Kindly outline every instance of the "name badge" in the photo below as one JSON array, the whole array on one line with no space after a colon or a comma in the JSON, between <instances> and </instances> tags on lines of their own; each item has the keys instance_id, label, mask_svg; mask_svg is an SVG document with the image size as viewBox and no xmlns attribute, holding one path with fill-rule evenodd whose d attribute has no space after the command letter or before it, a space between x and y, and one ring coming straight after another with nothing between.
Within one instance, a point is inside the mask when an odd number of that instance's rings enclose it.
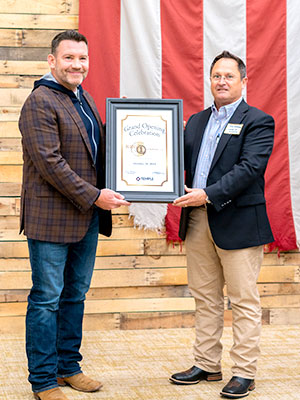
<instances>
[{"instance_id":1,"label":"name badge","mask_svg":"<svg viewBox=\"0 0 300 400\"><path fill-rule=\"evenodd\" d=\"M242 129L243 125L244 124L234 124L228 123L224 131L224 134L239 135Z\"/></svg>"}]
</instances>

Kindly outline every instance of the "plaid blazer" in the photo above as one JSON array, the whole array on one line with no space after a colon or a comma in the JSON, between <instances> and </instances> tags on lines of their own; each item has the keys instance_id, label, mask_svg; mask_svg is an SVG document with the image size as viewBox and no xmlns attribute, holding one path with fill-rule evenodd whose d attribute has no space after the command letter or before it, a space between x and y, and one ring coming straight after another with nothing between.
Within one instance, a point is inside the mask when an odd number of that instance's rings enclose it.
<instances>
[{"instance_id":1,"label":"plaid blazer","mask_svg":"<svg viewBox=\"0 0 300 400\"><path fill-rule=\"evenodd\" d=\"M92 97L85 90L83 93L99 124L101 135L101 157L103 174L97 177L96 168L92 159L92 151L88 135L82 120L68 95L55 89L44 86L40 86L32 92L23 105L19 122L19 127L22 135L23 157L23 178L21 200L20 233L24 230L24 234L29 238L50 242L69 243L76 242L82 239L87 231L91 220L94 208L93 204L99 193L99 188L104 187L105 141L105 134L101 120ZM99 232L107 236L111 234L111 212L99 209Z\"/></svg>"}]
</instances>

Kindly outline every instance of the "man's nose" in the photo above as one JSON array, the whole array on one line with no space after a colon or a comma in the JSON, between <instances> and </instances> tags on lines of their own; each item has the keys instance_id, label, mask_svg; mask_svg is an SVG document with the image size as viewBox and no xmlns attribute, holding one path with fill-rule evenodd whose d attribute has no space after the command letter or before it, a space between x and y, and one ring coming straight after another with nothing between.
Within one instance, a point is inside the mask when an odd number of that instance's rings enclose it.
<instances>
[{"instance_id":1,"label":"man's nose","mask_svg":"<svg viewBox=\"0 0 300 400\"><path fill-rule=\"evenodd\" d=\"M226 82L226 77L222 75L221 77L220 75L219 82L220 83L226 83L227 81Z\"/></svg>"},{"instance_id":2,"label":"man's nose","mask_svg":"<svg viewBox=\"0 0 300 400\"><path fill-rule=\"evenodd\" d=\"M75 68L81 68L81 63L79 59L74 58L72 63L72 67Z\"/></svg>"}]
</instances>

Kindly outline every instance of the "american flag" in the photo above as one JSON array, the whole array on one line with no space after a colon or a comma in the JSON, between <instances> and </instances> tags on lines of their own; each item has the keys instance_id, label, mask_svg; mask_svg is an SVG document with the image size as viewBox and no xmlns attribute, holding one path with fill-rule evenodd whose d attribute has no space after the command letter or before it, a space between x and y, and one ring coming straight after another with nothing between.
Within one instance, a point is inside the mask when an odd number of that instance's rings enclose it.
<instances>
[{"instance_id":1,"label":"american flag","mask_svg":"<svg viewBox=\"0 0 300 400\"><path fill-rule=\"evenodd\" d=\"M275 240L271 247L281 250L295 249L300 242L300 110L300 81L299 77L300 47L300 9L299 0L110 0L80 0L79 31L87 36L89 41L90 71L84 86L94 96L103 120L105 116L105 101L106 97L182 98L184 106L184 119L212 104L209 82L209 69L212 59L223 50L227 50L241 57L246 63L249 81L244 96L248 103L274 116L276 125L274 149L266 173L266 190L267 208ZM172 231L174 221L178 221L178 213L169 206L166 218L167 233L169 239L177 239Z\"/></svg>"}]
</instances>

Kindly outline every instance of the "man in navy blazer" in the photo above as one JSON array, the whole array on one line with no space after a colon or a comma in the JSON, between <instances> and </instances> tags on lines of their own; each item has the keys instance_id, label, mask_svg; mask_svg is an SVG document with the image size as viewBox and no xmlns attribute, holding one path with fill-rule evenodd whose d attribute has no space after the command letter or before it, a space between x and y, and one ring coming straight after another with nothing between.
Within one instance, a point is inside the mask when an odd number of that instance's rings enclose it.
<instances>
[{"instance_id":1,"label":"man in navy blazer","mask_svg":"<svg viewBox=\"0 0 300 400\"><path fill-rule=\"evenodd\" d=\"M186 371L172 375L171 382L177 384L195 384L202 380L215 381L222 379L221 366L222 345L220 341L223 328L224 300L223 289L226 282L228 296L231 302L233 321L233 345L230 352L233 363L232 378L220 393L225 398L239 398L247 396L255 387L254 380L259 352L259 344L261 329L261 312L259 295L256 284L263 257L263 245L274 240L272 234L266 210L264 173L272 150L274 137L274 119L262 111L247 104L242 97L242 91L247 83L245 63L237 56L225 51L213 60L210 71L211 89L215 103L209 108L190 117L185 130L185 148L186 194L174 201L174 205L182 207L179 235L186 243L189 288L195 299L196 307L196 338L194 348L195 365Z\"/></svg>"}]
</instances>

